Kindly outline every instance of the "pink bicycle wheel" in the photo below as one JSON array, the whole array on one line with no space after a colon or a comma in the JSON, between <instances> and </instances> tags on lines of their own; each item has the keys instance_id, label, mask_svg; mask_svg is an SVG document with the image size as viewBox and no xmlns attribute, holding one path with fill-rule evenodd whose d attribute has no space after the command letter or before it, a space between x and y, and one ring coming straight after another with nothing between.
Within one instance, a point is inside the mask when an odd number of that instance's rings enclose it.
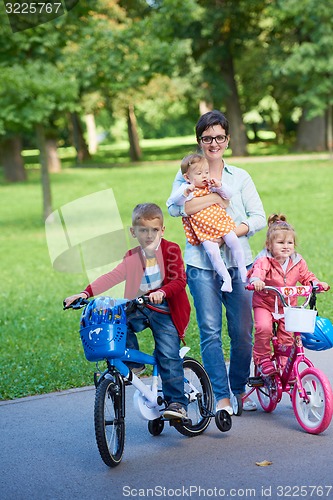
<instances>
[{"instance_id":1,"label":"pink bicycle wheel","mask_svg":"<svg viewBox=\"0 0 333 500\"><path fill-rule=\"evenodd\" d=\"M270 412L274 411L278 403L279 399L279 392L277 380L275 375L264 377L264 386L256 388L257 396L261 406L265 412ZM258 369L255 366L255 376L260 376Z\"/></svg>"},{"instance_id":2,"label":"pink bicycle wheel","mask_svg":"<svg viewBox=\"0 0 333 500\"><path fill-rule=\"evenodd\" d=\"M292 396L293 409L297 420L303 429L307 432L313 434L318 434L324 431L329 425L331 421L333 413L333 395L331 386L329 381L325 374L320 370L313 367L309 367L300 373L301 383L308 397L307 403L301 398L295 384Z\"/></svg>"}]
</instances>

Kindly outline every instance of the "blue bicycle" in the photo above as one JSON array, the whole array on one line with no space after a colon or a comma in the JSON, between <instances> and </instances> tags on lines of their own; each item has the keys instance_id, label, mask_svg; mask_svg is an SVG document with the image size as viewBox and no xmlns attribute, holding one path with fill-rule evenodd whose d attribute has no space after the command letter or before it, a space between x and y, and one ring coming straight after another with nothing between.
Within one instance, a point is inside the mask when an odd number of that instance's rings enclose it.
<instances>
[{"instance_id":1,"label":"blue bicycle","mask_svg":"<svg viewBox=\"0 0 333 500\"><path fill-rule=\"evenodd\" d=\"M114 467L120 464L123 456L125 440L125 387L131 383L136 389L134 396L134 406L142 417L148 421L148 429L151 435L157 436L163 431L165 420L162 415L167 406L161 389L158 367L154 356L135 350L126 348L127 327L126 322L126 314L137 308L143 309L157 306L150 305L147 297L140 297L130 301L103 296L90 301L80 298L64 309L84 309L81 315L80 334L85 355L88 361L95 362L105 361L107 367L102 373L98 370L94 377L96 389L94 413L95 435L101 458L107 466ZM216 415L212 412L213 404L213 394L210 380L203 366L196 360L186 356L190 348L182 347L179 354L183 360L185 393L188 400L188 418L167 420L181 434L191 437L203 433L213 417L219 430L225 432L230 430L232 423L230 415L225 411L219 411ZM146 384L127 367L127 361L152 366L151 386Z\"/></svg>"}]
</instances>

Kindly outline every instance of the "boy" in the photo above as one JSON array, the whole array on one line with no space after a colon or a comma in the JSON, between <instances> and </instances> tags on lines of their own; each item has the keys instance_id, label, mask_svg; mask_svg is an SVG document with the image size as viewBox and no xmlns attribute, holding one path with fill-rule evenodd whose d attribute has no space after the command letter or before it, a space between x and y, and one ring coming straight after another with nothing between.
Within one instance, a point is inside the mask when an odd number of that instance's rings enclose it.
<instances>
[{"instance_id":1,"label":"boy","mask_svg":"<svg viewBox=\"0 0 333 500\"><path fill-rule=\"evenodd\" d=\"M176 243L170 242L162 238L165 230L162 211L159 206L152 203L146 203L135 206L132 215L132 226L130 230L133 237L138 239L139 245L127 252L122 261L114 270L98 278L81 293L66 298L65 302L67 306L79 297L88 298L102 293L125 280L125 298L132 299L144 294L148 295L150 302L160 307L152 309L146 307L129 314L127 318L128 336L132 342L131 347L138 348L136 337L134 333L144 330L147 326L148 316L155 343L155 355L159 364L163 393L168 405L163 415L166 419L180 418L187 419L187 399L184 394L184 382L183 363L179 355L180 340L184 337L186 327L188 326L190 314L190 306L185 289L186 285L186 277L180 248Z\"/></svg>"}]
</instances>

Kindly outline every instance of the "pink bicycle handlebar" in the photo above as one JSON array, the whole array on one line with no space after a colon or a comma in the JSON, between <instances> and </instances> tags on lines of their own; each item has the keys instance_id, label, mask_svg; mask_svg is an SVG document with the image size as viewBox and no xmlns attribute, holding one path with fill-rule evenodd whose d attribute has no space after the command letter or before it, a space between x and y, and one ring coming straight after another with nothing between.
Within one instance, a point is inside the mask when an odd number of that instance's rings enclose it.
<instances>
[{"instance_id":1,"label":"pink bicycle handlebar","mask_svg":"<svg viewBox=\"0 0 333 500\"><path fill-rule=\"evenodd\" d=\"M313 290L317 293L320 293L325 291L324 289L321 284L318 284L314 286L309 285L307 286L304 285L288 286L283 287L265 286L262 291L266 290L270 290L275 291L281 293L284 297L295 296L309 296ZM254 286L253 284L249 284L245 286L246 289L251 291L255 290ZM331 288L327 288L329 289L327 291Z\"/></svg>"},{"instance_id":2,"label":"pink bicycle handlebar","mask_svg":"<svg viewBox=\"0 0 333 500\"><path fill-rule=\"evenodd\" d=\"M301 296L306 297L304 304L300 307L306 307L310 302L311 296L313 291L317 293L324 292L324 288L319 284L313 286L305 286L301 285L297 286L275 287L271 286L266 286L260 291L271 291L275 293L280 299L284 307L289 307L289 305L286 301L286 297L287 298L294 296ZM255 290L253 284L250 284L244 287L248 290Z\"/></svg>"}]
</instances>

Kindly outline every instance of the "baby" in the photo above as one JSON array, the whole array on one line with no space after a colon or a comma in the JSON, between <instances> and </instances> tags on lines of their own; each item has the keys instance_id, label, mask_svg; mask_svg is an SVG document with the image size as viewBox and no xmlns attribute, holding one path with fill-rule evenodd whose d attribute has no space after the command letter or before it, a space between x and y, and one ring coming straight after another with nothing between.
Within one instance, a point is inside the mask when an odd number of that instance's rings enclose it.
<instances>
[{"instance_id":1,"label":"baby","mask_svg":"<svg viewBox=\"0 0 333 500\"><path fill-rule=\"evenodd\" d=\"M218 204L213 204L192 215L182 218L183 224L187 238L190 244L195 245L201 244L209 257L214 269L223 278L223 284L221 288L223 292L232 292L232 282L231 277L222 259L219 248L218 239L223 238L224 242L230 249L236 261L243 282L246 282L247 272L243 250L236 234L233 230L237 227L234 222L224 209ZM187 184L182 185L172 198L174 204L181 205L193 198L207 195L211 192L217 192L224 200L229 200L232 195L231 189L227 186L222 184L218 179L210 178L208 161L200 154L192 154L185 157L181 163L181 170L184 178Z\"/></svg>"}]
</instances>

